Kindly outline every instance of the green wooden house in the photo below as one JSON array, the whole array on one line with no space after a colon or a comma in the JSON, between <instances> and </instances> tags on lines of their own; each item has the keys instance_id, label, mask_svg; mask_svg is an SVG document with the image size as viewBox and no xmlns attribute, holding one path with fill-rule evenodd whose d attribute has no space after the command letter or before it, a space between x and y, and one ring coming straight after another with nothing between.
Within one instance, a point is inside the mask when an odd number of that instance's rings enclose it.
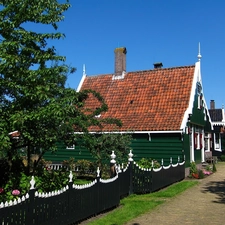
<instances>
[{"instance_id":1,"label":"green wooden house","mask_svg":"<svg viewBox=\"0 0 225 225\"><path fill-rule=\"evenodd\" d=\"M155 63L153 69L131 72L126 72L126 48L123 47L115 49L115 69L114 73L94 76L86 76L85 69L77 91L88 89L92 89L100 93L104 98L108 106L108 111L98 117L100 118L113 117L122 120L123 126L115 131L122 133L132 131L133 139L131 146L136 161L142 158L151 158L159 161L164 160L164 165L169 164L171 160L175 163L178 159L183 160L185 156L187 167L193 161L200 163L205 161L204 154L205 151L212 151L212 126L203 91L200 65L200 53L198 56L198 61L193 65L168 68L163 68L162 63ZM73 156L76 159L87 158L91 155L85 149L81 149L77 146L66 147L61 145L55 156L46 155L45 158L54 161L61 161L66 158ZM98 103L90 96L86 103L87 107L94 108L98 107ZM109 126L105 126L101 132L116 132ZM95 128L91 128L90 131L95 133Z\"/></svg>"},{"instance_id":2,"label":"green wooden house","mask_svg":"<svg viewBox=\"0 0 225 225\"><path fill-rule=\"evenodd\" d=\"M219 156L222 154L224 154L225 146L225 117L224 108L215 108L215 102L216 101L212 100L210 102L210 107L209 112L214 130L213 134L214 140L213 150L212 154L215 156Z\"/></svg>"}]
</instances>

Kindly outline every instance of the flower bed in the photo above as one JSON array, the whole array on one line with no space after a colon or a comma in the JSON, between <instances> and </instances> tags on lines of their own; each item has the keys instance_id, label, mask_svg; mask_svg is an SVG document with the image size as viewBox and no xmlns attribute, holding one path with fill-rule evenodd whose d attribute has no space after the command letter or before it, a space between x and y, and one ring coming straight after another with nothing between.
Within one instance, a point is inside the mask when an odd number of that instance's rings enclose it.
<instances>
[{"instance_id":1,"label":"flower bed","mask_svg":"<svg viewBox=\"0 0 225 225\"><path fill-rule=\"evenodd\" d=\"M197 167L195 163L196 162L192 162L190 165L190 176L188 177L198 179L202 179L212 174L214 173L212 172L216 172L216 167L214 163L213 166L208 165L203 169L197 169Z\"/></svg>"}]
</instances>

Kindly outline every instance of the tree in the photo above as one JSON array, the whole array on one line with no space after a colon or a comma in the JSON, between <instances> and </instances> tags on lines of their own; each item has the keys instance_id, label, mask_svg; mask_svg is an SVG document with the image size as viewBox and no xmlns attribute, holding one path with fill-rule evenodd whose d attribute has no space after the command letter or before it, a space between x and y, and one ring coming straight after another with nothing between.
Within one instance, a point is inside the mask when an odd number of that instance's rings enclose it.
<instances>
[{"instance_id":1,"label":"tree","mask_svg":"<svg viewBox=\"0 0 225 225\"><path fill-rule=\"evenodd\" d=\"M70 67L65 64L65 57L57 55L54 46L49 46L49 40L52 40L64 38L64 34L57 32L58 27L58 23L64 19L63 13L70 7L69 0L64 3L60 3L56 0L0 0L1 11L0 12L0 151L2 156L6 154L10 162L17 154L19 149L24 148L27 155L28 166L27 169L28 174L30 170L31 153L39 153L39 158L36 163L36 165L46 151L54 151L56 148L56 142L62 140L67 143L71 143L77 140L74 131L84 132L88 132L88 127L92 124L99 126L106 122L114 122L120 125L120 122L116 120L100 121L95 119L94 115L107 110L107 106L101 96L95 92L90 90L77 93L74 89L65 88L65 84L68 74L76 70ZM90 92L102 103L100 107L87 115L83 109L84 103ZM40 33L32 31L26 29L26 23L31 23L35 27L36 24L42 24L53 27L53 33ZM13 131L18 131L19 135L15 138L9 134Z\"/></svg>"},{"instance_id":2,"label":"tree","mask_svg":"<svg viewBox=\"0 0 225 225\"><path fill-rule=\"evenodd\" d=\"M111 155L113 150L116 156L116 162L120 164L120 163L127 162L128 154L130 150L130 146L132 138L132 136L131 132L123 133L106 133L98 132L93 134L88 133L83 137L84 147L88 149L91 153L95 159L95 161L98 167L102 170L104 166L104 164L109 164L110 159L110 155Z\"/></svg>"},{"instance_id":3,"label":"tree","mask_svg":"<svg viewBox=\"0 0 225 225\"><path fill-rule=\"evenodd\" d=\"M65 88L66 74L70 72L70 68L64 64L65 57L57 55L54 46L48 47L48 40L60 39L65 36L61 33L57 32L49 33L39 33L27 30L25 28L26 23L51 25L56 32L58 27L57 23L64 19L63 13L71 6L68 2L61 4L54 0L40 0L36 1L18 0L6 0L0 2L1 7L0 16L0 82L1 86L0 91L0 110L1 116L0 125L1 133L0 146L1 150L7 150L10 161L15 154L18 148L26 147L28 160L28 165L30 161L30 154L37 149L42 149L43 152L54 148L53 144L57 137L56 130L61 122L60 116L63 111L59 108L65 95ZM12 138L7 134L18 129L20 134L19 139Z\"/></svg>"}]
</instances>

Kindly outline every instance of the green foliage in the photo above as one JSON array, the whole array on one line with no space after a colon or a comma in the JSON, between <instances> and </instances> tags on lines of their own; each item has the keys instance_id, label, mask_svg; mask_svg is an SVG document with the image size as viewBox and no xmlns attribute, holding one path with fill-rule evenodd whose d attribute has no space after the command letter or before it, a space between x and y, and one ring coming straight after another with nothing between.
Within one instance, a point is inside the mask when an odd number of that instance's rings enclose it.
<instances>
[{"instance_id":1,"label":"green foliage","mask_svg":"<svg viewBox=\"0 0 225 225\"><path fill-rule=\"evenodd\" d=\"M36 189L40 192L45 192L56 191L61 189L66 186L69 182L69 171L60 170L56 171L45 168L42 173L43 174L37 174L39 175L35 176L36 185ZM72 178L75 179L75 177Z\"/></svg>"},{"instance_id":2,"label":"green foliage","mask_svg":"<svg viewBox=\"0 0 225 225\"><path fill-rule=\"evenodd\" d=\"M142 168L147 168L145 169L150 168L148 169L152 168L152 164L153 166L153 168L157 168L161 167L160 163L156 160L150 158L146 159L148 158L142 158L138 163L138 165Z\"/></svg>"},{"instance_id":3,"label":"green foliage","mask_svg":"<svg viewBox=\"0 0 225 225\"><path fill-rule=\"evenodd\" d=\"M69 171L74 171L75 169L75 159L72 157L71 156L69 160L64 160L62 163L62 165L67 167Z\"/></svg>"},{"instance_id":4,"label":"green foliage","mask_svg":"<svg viewBox=\"0 0 225 225\"><path fill-rule=\"evenodd\" d=\"M213 163L213 166L212 171L214 172L218 171L217 170L215 163Z\"/></svg>"},{"instance_id":5,"label":"green foliage","mask_svg":"<svg viewBox=\"0 0 225 225\"><path fill-rule=\"evenodd\" d=\"M4 191L0 194L0 202L4 202L15 199L16 198L21 197L27 193L31 184L29 182L31 178L28 176L26 176L23 172L19 172L13 171L15 172L11 172L10 175L5 183L1 188L3 188ZM12 195L12 191L15 190L19 190L20 192L21 193L17 196Z\"/></svg>"},{"instance_id":6,"label":"green foliage","mask_svg":"<svg viewBox=\"0 0 225 225\"><path fill-rule=\"evenodd\" d=\"M191 162L190 165L190 175L194 174L198 174L198 170L195 162Z\"/></svg>"},{"instance_id":7,"label":"green foliage","mask_svg":"<svg viewBox=\"0 0 225 225\"><path fill-rule=\"evenodd\" d=\"M95 170L96 170L93 163L91 161L87 160L79 160L76 162L76 166L78 169L78 174L79 176L83 176L83 175L92 173L92 175Z\"/></svg>"},{"instance_id":8,"label":"green foliage","mask_svg":"<svg viewBox=\"0 0 225 225\"><path fill-rule=\"evenodd\" d=\"M207 171L212 171L212 169L210 165L207 165L205 169Z\"/></svg>"},{"instance_id":9,"label":"green foliage","mask_svg":"<svg viewBox=\"0 0 225 225\"><path fill-rule=\"evenodd\" d=\"M225 155L221 155L220 159L221 157L221 161L223 161L224 163L225 159Z\"/></svg>"},{"instance_id":10,"label":"green foliage","mask_svg":"<svg viewBox=\"0 0 225 225\"><path fill-rule=\"evenodd\" d=\"M62 121L63 112L62 107L68 97L68 90L66 93L64 86L66 81L67 75L71 70L68 66L64 64L65 57L57 55L54 46L48 46L48 40L61 39L65 35L56 31L58 22L64 19L63 13L70 7L70 3L60 3L56 0L47 1L43 0L37 1L13 0L7 1L0 2L0 68L0 128L1 132L0 141L0 152L6 152L9 160L16 154L20 148L26 147L27 158L29 167L31 153L38 150L40 154L48 150L54 150L54 143L58 138L57 129ZM33 30L39 24L43 24L52 27L52 32L46 33L40 33L26 29L26 23L33 24ZM16 139L8 134L15 130L19 131L20 137Z\"/></svg>"},{"instance_id":11,"label":"green foliage","mask_svg":"<svg viewBox=\"0 0 225 225\"><path fill-rule=\"evenodd\" d=\"M199 179L203 179L205 176L202 170L198 170L198 173Z\"/></svg>"},{"instance_id":12,"label":"green foliage","mask_svg":"<svg viewBox=\"0 0 225 225\"><path fill-rule=\"evenodd\" d=\"M64 14L70 7L69 0L65 0L66 3L56 0L41 0L37 1L17 0L7 0L5 1L0 1L0 157L7 157L8 161L12 161L13 156L18 155L20 148L24 150L23 154L26 155L27 165L26 173L28 174L35 169L46 151L56 151L56 141L63 141L68 145L76 142L80 138L73 131L83 132L87 132L89 126L93 125L100 127L109 123L118 126L122 126L119 120L111 118L103 119L98 119L94 117L108 109L104 100L96 91L88 90L77 92L70 88L65 88L66 79L69 74L76 70L65 64L65 57L56 54L55 46L51 46L49 40L56 40L64 38L65 35L57 31L58 25L64 18ZM100 103L98 108L86 114L84 108L86 99L92 94ZM48 27L48 33L35 32L38 25L43 25ZM31 165L31 154L36 154L40 155L33 165L34 168L30 169ZM15 138L8 133L18 131L19 136ZM28 30L26 24L32 25L33 30Z\"/></svg>"},{"instance_id":13,"label":"green foliage","mask_svg":"<svg viewBox=\"0 0 225 225\"><path fill-rule=\"evenodd\" d=\"M95 162L100 169L101 171L102 169L104 164L108 164L109 165L111 159L110 156L113 150L116 156L116 159L115 159L118 164L120 164L127 161L128 155L130 148L130 147L132 136L130 133L125 134L117 133L104 133L98 132L100 133L92 134L87 134L83 136L83 143L84 147L90 151L95 160Z\"/></svg>"},{"instance_id":14,"label":"green foliage","mask_svg":"<svg viewBox=\"0 0 225 225\"><path fill-rule=\"evenodd\" d=\"M0 159L0 179L1 177L0 182L0 187L4 187L2 186L8 181L10 173L10 166L7 160L8 159L2 158L4 159Z\"/></svg>"}]
</instances>

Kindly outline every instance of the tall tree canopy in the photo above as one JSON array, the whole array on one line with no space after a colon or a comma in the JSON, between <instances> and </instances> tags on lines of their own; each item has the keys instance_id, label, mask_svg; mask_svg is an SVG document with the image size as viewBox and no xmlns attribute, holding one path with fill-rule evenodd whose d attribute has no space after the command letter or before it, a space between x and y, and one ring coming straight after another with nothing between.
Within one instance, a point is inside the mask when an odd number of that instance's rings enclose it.
<instances>
[{"instance_id":1,"label":"tall tree canopy","mask_svg":"<svg viewBox=\"0 0 225 225\"><path fill-rule=\"evenodd\" d=\"M94 124L100 126L102 121L95 119L95 115L107 110L107 106L104 102L100 95L91 90L78 93L74 90L69 88L65 88L65 84L68 74L76 70L65 65L65 57L57 55L55 47L49 44L51 40L64 38L64 34L57 32L58 27L58 23L64 19L64 13L70 6L68 0L64 3L60 3L56 0L0 0L0 152L3 156L5 152L10 160L22 146L26 148L28 162L30 162L30 154L37 149L41 151L41 155L48 150L54 150L56 141L62 140L68 143L75 141L74 131L87 132L89 126ZM85 114L83 108L85 100L90 92L102 103L102 106L90 114ZM50 33L40 33L33 31L27 29L27 23L35 25L40 24L53 27L54 32ZM9 134L14 131L18 131L16 138ZM119 121L112 121L119 125Z\"/></svg>"}]
</instances>

